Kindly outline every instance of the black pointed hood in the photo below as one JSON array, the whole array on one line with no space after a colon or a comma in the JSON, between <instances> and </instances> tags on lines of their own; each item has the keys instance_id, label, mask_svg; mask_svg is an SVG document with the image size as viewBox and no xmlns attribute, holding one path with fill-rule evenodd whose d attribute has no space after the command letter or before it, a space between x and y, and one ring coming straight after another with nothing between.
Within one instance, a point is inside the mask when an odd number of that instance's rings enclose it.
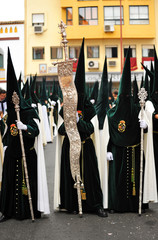
<instances>
[{"instance_id":1,"label":"black pointed hood","mask_svg":"<svg viewBox=\"0 0 158 240\"><path fill-rule=\"evenodd\" d=\"M101 83L99 91L98 98L97 102L96 109L97 114L99 123L99 129L103 129L104 122L108 108L108 81L107 64L107 58L105 57L103 72L101 80Z\"/></svg>"}]
</instances>

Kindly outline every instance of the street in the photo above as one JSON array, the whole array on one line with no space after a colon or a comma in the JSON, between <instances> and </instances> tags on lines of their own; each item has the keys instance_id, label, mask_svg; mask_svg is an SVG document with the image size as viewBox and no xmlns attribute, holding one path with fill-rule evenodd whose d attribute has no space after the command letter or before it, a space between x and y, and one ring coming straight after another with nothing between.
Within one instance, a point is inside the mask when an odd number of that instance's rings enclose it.
<instances>
[{"instance_id":1,"label":"street","mask_svg":"<svg viewBox=\"0 0 158 240\"><path fill-rule=\"evenodd\" d=\"M53 195L54 173L54 166L55 144L55 138L53 143L48 143L44 150L45 154L46 164L50 205L51 213L49 216L45 216L40 219L35 220L34 224L31 220L26 220L20 221L12 219L0 224L0 240L45 240L49 239L60 240L99 240L114 239L125 240L130 239L134 240L141 239L146 240L157 239L158 233L158 204L150 204L150 209L148 210L140 216L137 214L132 213L120 214L109 214L107 218L101 218L94 214L84 214L83 218L81 218L77 215L69 214L64 212L54 213L53 210Z\"/></svg>"}]
</instances>

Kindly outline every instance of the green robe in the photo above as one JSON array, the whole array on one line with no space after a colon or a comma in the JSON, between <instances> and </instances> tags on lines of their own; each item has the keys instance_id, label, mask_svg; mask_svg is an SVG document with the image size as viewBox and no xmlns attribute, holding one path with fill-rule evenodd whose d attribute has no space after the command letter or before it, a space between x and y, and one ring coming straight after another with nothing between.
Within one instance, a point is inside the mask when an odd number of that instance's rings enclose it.
<instances>
[{"instance_id":1,"label":"green robe","mask_svg":"<svg viewBox=\"0 0 158 240\"><path fill-rule=\"evenodd\" d=\"M109 123L110 141L109 146L111 151L113 155L114 160L109 162L109 186L108 205L110 210L114 210L117 212L138 212L139 204L139 186L140 164L140 128L139 123L138 116L140 109L138 106L133 103L132 97L125 97L121 96L115 107L109 110L107 113Z\"/></svg>"},{"instance_id":2,"label":"green robe","mask_svg":"<svg viewBox=\"0 0 158 240\"><path fill-rule=\"evenodd\" d=\"M1 213L7 217L11 218L12 217L20 220L28 218L31 216L30 211L28 196L23 194L22 191L23 179L25 182L24 166L23 168L22 160L21 146L18 133L15 137L11 133L12 128L15 123L16 116L15 115L15 111L9 113L9 116L7 121L8 129L6 135L7 141L7 148L5 154L3 167L2 184L0 203L0 209ZM37 210L37 156L35 151L34 146L35 137L39 134L39 130L37 125L33 119L37 117L33 109L29 109L20 112L20 117L22 122L27 125L27 131L22 131L25 151L28 172L30 188L33 206L34 214L35 217L40 217L40 213Z\"/></svg>"},{"instance_id":3,"label":"green robe","mask_svg":"<svg viewBox=\"0 0 158 240\"><path fill-rule=\"evenodd\" d=\"M91 211L94 212L98 210L99 208L103 207L103 196L100 184L100 179L99 175L97 158L93 142L90 136L94 131L94 128L90 120L84 120L80 119L77 125L79 133L81 138L82 144L82 149L80 157L80 162L81 178L84 184L86 195L86 200L82 200L83 212L87 212ZM59 134L65 135L62 147L61 160L60 186L60 191L61 203L60 208L65 209L69 212L78 211L77 191L74 187L74 182L72 177L70 168L69 149L69 140L65 131L64 122L59 129Z\"/></svg>"}]
</instances>

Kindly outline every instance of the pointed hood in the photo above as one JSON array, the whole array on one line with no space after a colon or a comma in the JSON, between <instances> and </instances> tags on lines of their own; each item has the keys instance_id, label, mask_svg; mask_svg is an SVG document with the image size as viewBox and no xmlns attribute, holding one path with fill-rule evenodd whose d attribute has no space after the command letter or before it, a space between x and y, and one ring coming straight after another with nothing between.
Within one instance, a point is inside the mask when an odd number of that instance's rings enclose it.
<instances>
[{"instance_id":1,"label":"pointed hood","mask_svg":"<svg viewBox=\"0 0 158 240\"><path fill-rule=\"evenodd\" d=\"M75 85L77 90L78 96L78 104L77 109L83 111L84 102L85 96L85 66L84 49L84 37L82 43L80 51L80 53L78 61L77 69L75 77Z\"/></svg>"},{"instance_id":2,"label":"pointed hood","mask_svg":"<svg viewBox=\"0 0 158 240\"><path fill-rule=\"evenodd\" d=\"M108 85L108 96L112 98L112 77L111 77L109 82Z\"/></svg>"},{"instance_id":3,"label":"pointed hood","mask_svg":"<svg viewBox=\"0 0 158 240\"><path fill-rule=\"evenodd\" d=\"M53 93L49 96L50 100L55 101L59 100L58 99L58 93L57 92L55 80L53 82L52 89L51 93Z\"/></svg>"},{"instance_id":4,"label":"pointed hood","mask_svg":"<svg viewBox=\"0 0 158 240\"><path fill-rule=\"evenodd\" d=\"M30 91L31 95L32 103L36 104L40 103L40 101L35 92L36 92L36 75L35 75L32 81L32 84L30 86Z\"/></svg>"},{"instance_id":5,"label":"pointed hood","mask_svg":"<svg viewBox=\"0 0 158 240\"><path fill-rule=\"evenodd\" d=\"M99 83L97 80L94 84L91 94L90 99L94 99L95 100L95 104L96 104L98 96L99 84Z\"/></svg>"},{"instance_id":6,"label":"pointed hood","mask_svg":"<svg viewBox=\"0 0 158 240\"><path fill-rule=\"evenodd\" d=\"M136 78L136 76L133 82L133 100L135 104L139 104L138 91L138 86Z\"/></svg>"},{"instance_id":7,"label":"pointed hood","mask_svg":"<svg viewBox=\"0 0 158 240\"><path fill-rule=\"evenodd\" d=\"M119 97L120 95L125 96L131 96L131 77L130 62L130 52L131 50L129 46L129 49L128 49L126 57L124 66L121 79L120 82L118 96Z\"/></svg>"},{"instance_id":8,"label":"pointed hood","mask_svg":"<svg viewBox=\"0 0 158 240\"><path fill-rule=\"evenodd\" d=\"M20 99L20 108L22 108L24 109L29 107L28 104L27 104L22 96L21 92L18 85L17 79L15 73L14 67L12 61L9 47L8 49L8 53L7 68L7 108L8 112L9 110L14 108L14 105L12 101L12 96L14 91L17 92L18 95Z\"/></svg>"},{"instance_id":9,"label":"pointed hood","mask_svg":"<svg viewBox=\"0 0 158 240\"><path fill-rule=\"evenodd\" d=\"M25 98L26 101L31 107L32 101L31 95L29 82L27 81L26 93Z\"/></svg>"},{"instance_id":10,"label":"pointed hood","mask_svg":"<svg viewBox=\"0 0 158 240\"><path fill-rule=\"evenodd\" d=\"M149 81L148 74L146 71L145 76L144 87L147 92L148 95L147 96L146 100L149 100L150 98L150 92Z\"/></svg>"},{"instance_id":11,"label":"pointed hood","mask_svg":"<svg viewBox=\"0 0 158 240\"><path fill-rule=\"evenodd\" d=\"M99 91L98 98L97 102L96 109L97 114L99 123L99 129L103 129L104 122L108 108L108 81L107 64L107 58L105 57L103 72L101 80L101 83Z\"/></svg>"},{"instance_id":12,"label":"pointed hood","mask_svg":"<svg viewBox=\"0 0 158 240\"><path fill-rule=\"evenodd\" d=\"M116 145L119 146L131 146L140 142L140 128L138 118L138 116L140 109L139 105L133 103L133 97L131 94L131 80L130 59L130 48L129 48L127 53L125 62L119 88L119 93L116 101L116 105L110 109L109 109L107 113L109 125L111 141Z\"/></svg>"},{"instance_id":13,"label":"pointed hood","mask_svg":"<svg viewBox=\"0 0 158 240\"><path fill-rule=\"evenodd\" d=\"M9 127L12 123L15 123L15 121L17 118L13 102L12 101L12 96L14 91L16 92L19 98L20 113L20 117L24 118L29 116L31 117L38 118L38 116L34 110L34 109L30 107L23 97L19 88L15 73L11 57L9 48L8 49L7 69L7 110L8 114L7 123Z\"/></svg>"},{"instance_id":14,"label":"pointed hood","mask_svg":"<svg viewBox=\"0 0 158 240\"><path fill-rule=\"evenodd\" d=\"M45 105L45 101L48 101L48 97L46 89L46 79L47 78L43 77L42 86L41 99L40 98L42 105Z\"/></svg>"},{"instance_id":15,"label":"pointed hood","mask_svg":"<svg viewBox=\"0 0 158 240\"><path fill-rule=\"evenodd\" d=\"M21 81L21 74L22 76L21 72L19 77L18 84L20 91L21 89L21 83L22 79Z\"/></svg>"},{"instance_id":16,"label":"pointed hood","mask_svg":"<svg viewBox=\"0 0 158 240\"><path fill-rule=\"evenodd\" d=\"M144 76L142 76L140 87L140 89L143 87L144 83Z\"/></svg>"}]
</instances>

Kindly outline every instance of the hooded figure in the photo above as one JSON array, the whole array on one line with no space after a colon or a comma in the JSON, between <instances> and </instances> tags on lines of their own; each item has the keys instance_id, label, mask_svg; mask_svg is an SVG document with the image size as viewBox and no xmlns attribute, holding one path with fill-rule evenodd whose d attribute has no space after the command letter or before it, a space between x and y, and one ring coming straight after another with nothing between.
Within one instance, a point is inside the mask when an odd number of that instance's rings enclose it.
<instances>
[{"instance_id":1,"label":"hooded figure","mask_svg":"<svg viewBox=\"0 0 158 240\"><path fill-rule=\"evenodd\" d=\"M0 221L4 221L10 218L15 218L20 220L30 218L30 210L26 185L25 178L24 166L19 135L19 128L22 132L23 140L26 158L28 174L34 214L35 218L39 218L42 214L38 211L37 200L37 156L34 147L35 138L39 133L38 125L36 124L36 120L38 120L38 116L35 110L29 105L27 103L22 96L20 89L19 89L12 62L9 49L8 50L7 80L7 110L8 114L7 123L8 128L5 136L6 140L4 144L8 147L5 152L4 159L2 181L2 185L0 203L0 211L2 214ZM12 101L12 97L14 90L19 97L20 103L20 121L16 121L17 118L13 102Z\"/></svg>"},{"instance_id":2,"label":"hooded figure","mask_svg":"<svg viewBox=\"0 0 158 240\"><path fill-rule=\"evenodd\" d=\"M40 99L42 106L42 111L44 124L45 130L46 139L47 143L53 142L52 141L51 132L49 118L49 113L48 102L48 98L46 90L46 79L44 78L43 77L42 86L41 99Z\"/></svg>"},{"instance_id":3,"label":"hooded figure","mask_svg":"<svg viewBox=\"0 0 158 240\"><path fill-rule=\"evenodd\" d=\"M96 115L95 109L91 102L87 98L85 92L85 75L84 52L84 39L83 39L76 73L75 82L76 87L78 95L77 114L76 121L77 119L77 127L81 138L82 146L80 157L80 164L81 178L84 184L84 188L81 195L82 197L82 204L83 212L94 212L101 217L106 217L107 215L103 208L103 196L100 183L100 179L98 167L98 163L93 141L91 138L91 134L93 134L94 130L94 125L92 124L92 120ZM65 130L64 122L59 125L58 132L59 134L57 138L57 147L59 147L59 139L63 136L62 150L60 156L60 150L57 148L56 152L59 158L58 161L56 157L55 172L55 180L54 207L55 210L60 209L65 209L69 212L78 212L78 205L77 192L74 188L74 181L71 174L70 165L70 159L69 152L70 148L69 144L69 140ZM63 109L62 107L60 114L63 117ZM60 177L57 176L57 172L59 173ZM61 121L59 117L59 123ZM58 182L60 178L60 183ZM58 163L61 162L61 164Z\"/></svg>"},{"instance_id":4,"label":"hooded figure","mask_svg":"<svg viewBox=\"0 0 158 240\"><path fill-rule=\"evenodd\" d=\"M156 168L157 184L157 190L158 188L158 147L157 149L158 143L158 60L156 60L155 63L155 67L153 83L153 87L150 100L152 102L154 110L153 113L152 117L153 127L153 136L154 150L155 162ZM156 54L155 55L156 57Z\"/></svg>"},{"instance_id":5,"label":"hooded figure","mask_svg":"<svg viewBox=\"0 0 158 240\"><path fill-rule=\"evenodd\" d=\"M138 86L136 76L133 82L133 100L135 104L139 104L138 91Z\"/></svg>"},{"instance_id":6,"label":"hooded figure","mask_svg":"<svg viewBox=\"0 0 158 240\"><path fill-rule=\"evenodd\" d=\"M108 82L107 63L107 58L105 57L103 72L101 80L101 85L99 91L98 99L96 107L96 110L99 123L99 127L100 147L100 173L101 185L103 193L103 205L104 209L108 209L108 164L107 160L111 160L112 158L112 153L110 152L106 152L108 151L109 133L108 123L107 112L109 108L108 93Z\"/></svg>"},{"instance_id":7,"label":"hooded figure","mask_svg":"<svg viewBox=\"0 0 158 240\"><path fill-rule=\"evenodd\" d=\"M120 82L118 97L116 101L116 106L109 110L107 113L109 125L110 139L110 148L113 155L113 161L109 161L109 198L108 202L109 206L109 210L119 212L138 212L139 202L139 186L140 164L140 126L138 116L140 109L141 108L134 104L133 99L131 95L131 82L130 59L130 47L129 47L126 58L122 75Z\"/></svg>"},{"instance_id":8,"label":"hooded figure","mask_svg":"<svg viewBox=\"0 0 158 240\"><path fill-rule=\"evenodd\" d=\"M91 95L90 96L90 100L92 103L93 105L94 103L94 107L96 105L98 96L99 84L99 83L97 80L94 84L93 88L92 89Z\"/></svg>"}]
</instances>

